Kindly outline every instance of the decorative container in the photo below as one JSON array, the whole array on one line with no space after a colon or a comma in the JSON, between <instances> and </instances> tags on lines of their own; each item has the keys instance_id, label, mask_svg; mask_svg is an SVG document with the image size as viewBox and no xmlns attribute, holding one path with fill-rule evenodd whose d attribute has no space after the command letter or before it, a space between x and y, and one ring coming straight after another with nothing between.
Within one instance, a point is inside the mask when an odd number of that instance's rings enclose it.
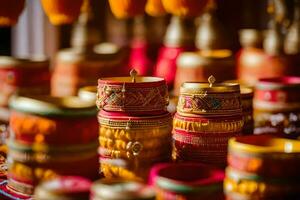
<instances>
[{"instance_id":1,"label":"decorative container","mask_svg":"<svg viewBox=\"0 0 300 200\"><path fill-rule=\"evenodd\" d=\"M228 167L226 171L226 177L224 183L224 190L229 199L239 199L243 197L246 199L299 199L300 175L298 170L300 163L300 143L299 141L280 138L264 135L259 136L244 136L230 139L229 143L228 162Z\"/></svg>"},{"instance_id":2,"label":"decorative container","mask_svg":"<svg viewBox=\"0 0 300 200\"><path fill-rule=\"evenodd\" d=\"M13 190L7 186L7 180L2 180L0 183L0 188L1 192L0 194L0 198L6 200L6 199L13 200L33 200L32 196L28 195L21 194Z\"/></svg>"},{"instance_id":3,"label":"decorative container","mask_svg":"<svg viewBox=\"0 0 300 200\"><path fill-rule=\"evenodd\" d=\"M155 194L154 190L150 187L139 182L129 181L122 179L102 179L98 181L97 181L92 185L91 192L91 196L90 200L155 200Z\"/></svg>"},{"instance_id":4,"label":"decorative container","mask_svg":"<svg viewBox=\"0 0 300 200\"><path fill-rule=\"evenodd\" d=\"M177 70L175 78L175 85L174 91L177 96L180 90L181 84L187 81L191 82L193 81L197 82L206 81L212 73L216 78L217 80L222 81L235 79L236 76L235 71L235 60L230 50L224 50L207 50L192 52L187 52L181 53L177 60Z\"/></svg>"},{"instance_id":5,"label":"decorative container","mask_svg":"<svg viewBox=\"0 0 300 200\"><path fill-rule=\"evenodd\" d=\"M151 171L151 181L155 188L157 193L157 200L178 200L176 199L188 200L209 199L213 200L222 199L223 196L222 191L222 182L224 177L224 173L220 170L213 168L213 167L200 164L190 163L186 163L182 164L159 164L153 167Z\"/></svg>"},{"instance_id":6,"label":"decorative container","mask_svg":"<svg viewBox=\"0 0 300 200\"><path fill-rule=\"evenodd\" d=\"M0 26L11 26L16 24L20 15L22 12L24 8L25 2L25 0L1 0L0 3L1 7L0 8Z\"/></svg>"},{"instance_id":7,"label":"decorative container","mask_svg":"<svg viewBox=\"0 0 300 200\"><path fill-rule=\"evenodd\" d=\"M74 22L78 17L80 13L80 10L83 4L83 0L41 0L41 3L43 8L51 23L55 25L70 24Z\"/></svg>"},{"instance_id":8,"label":"decorative container","mask_svg":"<svg viewBox=\"0 0 300 200\"><path fill-rule=\"evenodd\" d=\"M255 94L254 99L254 110L255 130L255 134L269 133L288 137L295 138L299 136L300 132L300 113L299 115L300 107L300 97L299 93L300 85L300 77L283 77L279 78L261 79L256 86Z\"/></svg>"},{"instance_id":9,"label":"decorative container","mask_svg":"<svg viewBox=\"0 0 300 200\"><path fill-rule=\"evenodd\" d=\"M92 183L87 179L80 177L71 176L67 176L65 177L61 177L51 180L44 182L37 186L36 190L35 188L34 196L36 200L43 200L64 199L81 200L85 199L89 199L90 193L90 188Z\"/></svg>"},{"instance_id":10,"label":"decorative container","mask_svg":"<svg viewBox=\"0 0 300 200\"><path fill-rule=\"evenodd\" d=\"M77 95L78 89L81 87L91 85L96 85L99 76L104 77L111 76L114 72L117 76L118 73L122 74L124 58L124 51L115 46L108 45L98 46L95 49L97 53L90 53L82 50L76 49L68 49L62 50L57 54L52 78L51 83L51 94L55 96L68 96Z\"/></svg>"},{"instance_id":11,"label":"decorative container","mask_svg":"<svg viewBox=\"0 0 300 200\"><path fill-rule=\"evenodd\" d=\"M99 153L100 157L101 169L105 177L119 177L134 180L144 180L147 178L149 170L154 163L168 161L171 153L171 129L172 127L171 123L172 119L171 114L167 113L161 115L149 116L135 116L113 112L108 112L101 110L98 115L98 119L100 126L100 134L99 138L100 144Z\"/></svg>"},{"instance_id":12,"label":"decorative container","mask_svg":"<svg viewBox=\"0 0 300 200\"><path fill-rule=\"evenodd\" d=\"M242 108L240 94L240 88L239 84L233 83L218 83L214 84L215 79L212 75L209 79L209 83L189 82L183 83L181 89L177 109L177 113L174 118L173 125L173 151L172 158L176 161L191 161L212 164L224 167L226 165L227 143L230 137L233 137L241 134L244 122L242 112Z\"/></svg>"},{"instance_id":13,"label":"decorative container","mask_svg":"<svg viewBox=\"0 0 300 200\"><path fill-rule=\"evenodd\" d=\"M132 74L132 77L124 77L102 78L98 80L98 97L96 103L99 109L102 109L109 112L124 112L128 114L141 115L152 115L165 113L166 111L169 99L167 86L165 81L163 78L151 77L140 77L135 75L137 74Z\"/></svg>"},{"instance_id":14,"label":"decorative container","mask_svg":"<svg viewBox=\"0 0 300 200\"><path fill-rule=\"evenodd\" d=\"M24 59L5 56L0 56L0 88L1 92L0 97L0 106L7 107L9 98L15 93L24 94L49 94L50 84L49 85L50 78L49 61L45 59Z\"/></svg>"},{"instance_id":15,"label":"decorative container","mask_svg":"<svg viewBox=\"0 0 300 200\"><path fill-rule=\"evenodd\" d=\"M115 16L116 17L121 19L134 17L140 15L142 15L144 12L145 6L147 2L147 0L109 0L109 4L112 12Z\"/></svg>"},{"instance_id":16,"label":"decorative container","mask_svg":"<svg viewBox=\"0 0 300 200\"><path fill-rule=\"evenodd\" d=\"M253 100L254 92L252 88L251 87L247 87L242 85L241 88L241 96L242 110L244 118L244 125L242 133L245 135L249 135L254 133L254 128L253 109Z\"/></svg>"},{"instance_id":17,"label":"decorative container","mask_svg":"<svg viewBox=\"0 0 300 200\"><path fill-rule=\"evenodd\" d=\"M170 90L173 89L174 81L176 73L177 68L176 61L177 57L184 51L190 51L194 49L195 27L193 21L194 20L173 16L169 25L165 36L163 45L160 49L158 55L157 62L155 67L154 74L156 76L165 78L166 81Z\"/></svg>"},{"instance_id":18,"label":"decorative container","mask_svg":"<svg viewBox=\"0 0 300 200\"><path fill-rule=\"evenodd\" d=\"M10 120L10 135L7 144L9 149L8 156L8 186L21 193L29 195L33 194L34 187L42 181L62 175L67 175L83 176L92 179L97 178L98 164L98 157L97 152L98 144L97 140L98 134L98 130L97 121L95 117L97 110L94 102L89 101L85 101L77 97L71 97L61 98L46 96L18 96L11 99L10 106L13 111Z\"/></svg>"}]
</instances>

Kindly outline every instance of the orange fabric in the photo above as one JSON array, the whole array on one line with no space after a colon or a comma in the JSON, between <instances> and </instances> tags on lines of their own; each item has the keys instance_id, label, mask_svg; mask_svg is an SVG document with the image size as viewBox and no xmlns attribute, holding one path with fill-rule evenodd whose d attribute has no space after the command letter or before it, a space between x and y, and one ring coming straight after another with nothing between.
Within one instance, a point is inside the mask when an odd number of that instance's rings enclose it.
<instances>
[{"instance_id":1,"label":"orange fabric","mask_svg":"<svg viewBox=\"0 0 300 200\"><path fill-rule=\"evenodd\" d=\"M41 0L42 5L45 12L49 18L50 22L55 25L68 24L70 24L76 20L80 13L80 10L83 3L83 0Z\"/></svg>"},{"instance_id":2,"label":"orange fabric","mask_svg":"<svg viewBox=\"0 0 300 200\"><path fill-rule=\"evenodd\" d=\"M162 0L163 5L167 12L172 13L170 14L181 16L199 16L206 6L208 4L209 0Z\"/></svg>"},{"instance_id":3,"label":"orange fabric","mask_svg":"<svg viewBox=\"0 0 300 200\"><path fill-rule=\"evenodd\" d=\"M147 0L109 0L110 7L114 15L118 18L127 18L132 17L143 14L144 12L144 10Z\"/></svg>"}]
</instances>

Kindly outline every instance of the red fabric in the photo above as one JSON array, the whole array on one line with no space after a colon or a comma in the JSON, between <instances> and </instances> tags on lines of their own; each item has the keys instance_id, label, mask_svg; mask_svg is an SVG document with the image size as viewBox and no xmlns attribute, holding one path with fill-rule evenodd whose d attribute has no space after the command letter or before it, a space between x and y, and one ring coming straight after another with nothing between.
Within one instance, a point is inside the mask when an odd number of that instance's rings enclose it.
<instances>
[{"instance_id":1,"label":"red fabric","mask_svg":"<svg viewBox=\"0 0 300 200\"><path fill-rule=\"evenodd\" d=\"M176 73L177 64L176 66L176 60L180 53L184 52L185 51L193 50L193 48L191 47L172 47L162 46L160 50L159 51L158 58L155 69L154 74L156 76L165 78L166 81L170 89L174 88L173 87Z\"/></svg>"}]
</instances>

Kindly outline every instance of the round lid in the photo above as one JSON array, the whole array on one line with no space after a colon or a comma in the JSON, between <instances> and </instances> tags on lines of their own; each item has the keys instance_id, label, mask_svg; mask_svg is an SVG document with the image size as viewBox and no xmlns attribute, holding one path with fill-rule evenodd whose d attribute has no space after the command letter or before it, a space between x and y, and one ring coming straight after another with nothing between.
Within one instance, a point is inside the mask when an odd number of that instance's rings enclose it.
<instances>
[{"instance_id":1,"label":"round lid","mask_svg":"<svg viewBox=\"0 0 300 200\"><path fill-rule=\"evenodd\" d=\"M109 179L103 179L94 183L91 190L92 190L93 195L97 198L105 200L154 200L155 198L155 191L150 187L141 183L137 182L123 180L117 179L113 180Z\"/></svg>"},{"instance_id":2,"label":"round lid","mask_svg":"<svg viewBox=\"0 0 300 200\"><path fill-rule=\"evenodd\" d=\"M203 65L203 66L210 63L206 63L213 59L216 60L227 60L228 58L232 58L232 51L225 49L221 49L223 50L205 50L194 52L185 52L180 54L177 60L177 65L178 67L187 68L196 68Z\"/></svg>"},{"instance_id":3,"label":"round lid","mask_svg":"<svg viewBox=\"0 0 300 200\"><path fill-rule=\"evenodd\" d=\"M46 181L37 186L36 190L35 191L35 197L37 200L39 199L43 200L48 199L60 199L64 200L66 199L71 200L69 199L80 200L87 199L89 196L90 186L91 188L91 182L87 179L81 177L71 176L67 176L65 177L61 177Z\"/></svg>"},{"instance_id":4,"label":"round lid","mask_svg":"<svg viewBox=\"0 0 300 200\"><path fill-rule=\"evenodd\" d=\"M97 86L85 86L87 87L83 87L79 89L78 96L82 99L89 101L93 101L95 104L97 97Z\"/></svg>"},{"instance_id":5,"label":"round lid","mask_svg":"<svg viewBox=\"0 0 300 200\"><path fill-rule=\"evenodd\" d=\"M300 141L287 139L272 137L274 136L264 135L255 135L251 136L245 136L233 138L229 140L229 149L236 150L234 151L239 151L255 153L273 153L277 152L280 153L300 153Z\"/></svg>"},{"instance_id":6,"label":"round lid","mask_svg":"<svg viewBox=\"0 0 300 200\"><path fill-rule=\"evenodd\" d=\"M39 95L33 96L26 95L28 96L13 96L10 100L9 105L11 109L22 112L30 113L38 115L49 116L66 116L70 117L87 116L91 116L96 115L97 111L96 107L94 102L89 101L76 97L69 96L67 97L56 97L45 95Z\"/></svg>"},{"instance_id":7,"label":"round lid","mask_svg":"<svg viewBox=\"0 0 300 200\"><path fill-rule=\"evenodd\" d=\"M113 43L105 42L106 43L101 43L95 46L94 47L94 52L98 54L105 55L113 55L117 54L120 50L120 47L117 45Z\"/></svg>"},{"instance_id":8,"label":"round lid","mask_svg":"<svg viewBox=\"0 0 300 200\"><path fill-rule=\"evenodd\" d=\"M191 94L195 93L196 94L205 92L208 93L217 93L236 92L240 92L240 85L237 83L215 83L216 79L212 76L211 75L208 79L208 83L202 82L187 82L183 83L180 89L180 93L183 94L187 94L185 93Z\"/></svg>"},{"instance_id":9,"label":"round lid","mask_svg":"<svg viewBox=\"0 0 300 200\"><path fill-rule=\"evenodd\" d=\"M42 56L38 56L27 59L23 58L19 58L7 56L0 56L0 68L13 67L18 67L31 68L43 66L44 68L46 64L48 68L49 60Z\"/></svg>"},{"instance_id":10,"label":"round lid","mask_svg":"<svg viewBox=\"0 0 300 200\"><path fill-rule=\"evenodd\" d=\"M83 48L66 48L68 49L63 49L59 51L56 55L56 59L60 61L60 62L73 63L79 62L88 59L97 59L97 57L98 55L92 52L87 51Z\"/></svg>"},{"instance_id":11,"label":"round lid","mask_svg":"<svg viewBox=\"0 0 300 200\"><path fill-rule=\"evenodd\" d=\"M242 85L240 86L241 92L241 97L244 98L248 98L246 97L252 98L254 94L254 92L252 88L251 87L247 87Z\"/></svg>"},{"instance_id":12,"label":"round lid","mask_svg":"<svg viewBox=\"0 0 300 200\"><path fill-rule=\"evenodd\" d=\"M256 89L263 90L269 90L288 89L300 89L300 77L294 77L284 76L286 77L282 77L270 78L260 79L256 86Z\"/></svg>"},{"instance_id":13,"label":"round lid","mask_svg":"<svg viewBox=\"0 0 300 200\"><path fill-rule=\"evenodd\" d=\"M98 84L120 85L126 84L126 87L148 87L164 85L166 84L164 78L154 77L139 76L137 75L137 71L133 69L133 70L130 71L130 76L126 77L114 77L102 78L98 79Z\"/></svg>"}]
</instances>

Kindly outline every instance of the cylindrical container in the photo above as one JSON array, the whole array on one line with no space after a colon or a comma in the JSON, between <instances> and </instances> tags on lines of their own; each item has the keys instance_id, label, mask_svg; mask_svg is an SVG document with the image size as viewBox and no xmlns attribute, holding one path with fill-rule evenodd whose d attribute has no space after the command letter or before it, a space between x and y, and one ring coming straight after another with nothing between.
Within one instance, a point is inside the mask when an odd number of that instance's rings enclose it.
<instances>
[{"instance_id":1,"label":"cylindrical container","mask_svg":"<svg viewBox=\"0 0 300 200\"><path fill-rule=\"evenodd\" d=\"M212 167L200 164L190 163L185 163L183 164L159 164L153 167L151 171L151 182L155 187L157 194L157 200L175 200L179 199L186 200L193 200L206 199L215 200L222 199L223 195L222 190L222 183L224 176L224 171L216 169Z\"/></svg>"},{"instance_id":2,"label":"cylindrical container","mask_svg":"<svg viewBox=\"0 0 300 200\"><path fill-rule=\"evenodd\" d=\"M252 88L244 86L241 86L241 96L242 110L244 118L244 124L242 134L244 135L248 135L253 134L254 130L254 126L253 111L253 100L254 92Z\"/></svg>"},{"instance_id":3,"label":"cylindrical container","mask_svg":"<svg viewBox=\"0 0 300 200\"><path fill-rule=\"evenodd\" d=\"M87 86L80 88L78 94L79 97L83 99L89 101L93 101L96 105L97 95L97 86Z\"/></svg>"},{"instance_id":4,"label":"cylindrical container","mask_svg":"<svg viewBox=\"0 0 300 200\"><path fill-rule=\"evenodd\" d=\"M216 78L219 81L231 80L236 78L235 69L235 60L230 50L202 50L204 51L192 52L185 52L180 55L177 60L177 70L175 78L175 84L174 89L175 95L179 94L181 84L187 81L191 82L193 81L197 82L206 81L212 73Z\"/></svg>"},{"instance_id":5,"label":"cylindrical container","mask_svg":"<svg viewBox=\"0 0 300 200\"><path fill-rule=\"evenodd\" d=\"M282 77L280 78L261 79L256 86L255 94L254 99L254 111L255 129L254 133L257 134L269 133L288 137L295 138L300 135L300 93L299 95L300 87L300 77Z\"/></svg>"},{"instance_id":6,"label":"cylindrical container","mask_svg":"<svg viewBox=\"0 0 300 200\"><path fill-rule=\"evenodd\" d=\"M173 16L169 25L164 39L164 45L160 48L154 74L156 76L165 78L170 90L173 86L177 68L176 61L177 58L182 52L192 50L194 49L195 29L194 24L192 20Z\"/></svg>"},{"instance_id":7,"label":"cylindrical container","mask_svg":"<svg viewBox=\"0 0 300 200\"><path fill-rule=\"evenodd\" d=\"M117 75L122 74L122 65L124 52L117 47L113 47L110 45L105 45L103 46L98 46L94 49L96 53L91 53L76 49L68 49L62 50L56 55L55 65L51 82L51 94L55 96L66 96L77 95L78 89L81 87L89 85L96 85L98 77L104 77L111 76L113 72Z\"/></svg>"},{"instance_id":8,"label":"cylindrical container","mask_svg":"<svg viewBox=\"0 0 300 200\"><path fill-rule=\"evenodd\" d=\"M1 90L0 99L0 106L5 107L8 105L8 101L11 96L16 92L20 94L49 94L50 84L50 80L49 61L45 59L24 59L5 56L0 56L0 92Z\"/></svg>"},{"instance_id":9,"label":"cylindrical container","mask_svg":"<svg viewBox=\"0 0 300 200\"><path fill-rule=\"evenodd\" d=\"M124 77L102 78L98 80L98 93L97 104L98 108L110 112L124 112L130 115L151 115L162 114L166 112L167 107L169 100L168 91L167 87L166 82L163 78L151 77L138 77Z\"/></svg>"},{"instance_id":10,"label":"cylindrical container","mask_svg":"<svg viewBox=\"0 0 300 200\"><path fill-rule=\"evenodd\" d=\"M299 170L300 164L300 142L296 140L285 139L281 138L276 138L271 136L263 135L258 136L248 136L233 138L229 140L228 165L237 170L258 175L266 178L270 178L291 179L289 180L300 178L300 174Z\"/></svg>"},{"instance_id":11,"label":"cylindrical container","mask_svg":"<svg viewBox=\"0 0 300 200\"><path fill-rule=\"evenodd\" d=\"M16 24L18 20L19 15L21 14L24 8L25 0L1 0L0 3L1 7L0 8L0 26L10 26Z\"/></svg>"},{"instance_id":12,"label":"cylindrical container","mask_svg":"<svg viewBox=\"0 0 300 200\"><path fill-rule=\"evenodd\" d=\"M70 24L75 21L78 17L79 16L81 7L83 3L83 0L41 0L42 5L45 12L49 18L50 22L55 25Z\"/></svg>"},{"instance_id":13,"label":"cylindrical container","mask_svg":"<svg viewBox=\"0 0 300 200\"><path fill-rule=\"evenodd\" d=\"M17 96L11 100L10 106L13 111L10 120L10 136L7 142L9 150L8 155L9 170L8 171L8 186L19 192L31 195L35 186L41 181L61 175L70 175L83 176L92 179L97 178L98 164L98 159L97 150L98 144L97 140L98 125L95 116L97 111L94 102L89 101L85 101L77 97L73 97L59 98L47 96Z\"/></svg>"},{"instance_id":14,"label":"cylindrical container","mask_svg":"<svg viewBox=\"0 0 300 200\"><path fill-rule=\"evenodd\" d=\"M229 143L228 162L228 167L226 171L226 177L224 183L224 190L229 199L278 199L299 199L300 175L299 171L300 163L300 141L279 138L263 135L259 136L244 136L230 139Z\"/></svg>"},{"instance_id":15,"label":"cylindrical container","mask_svg":"<svg viewBox=\"0 0 300 200\"><path fill-rule=\"evenodd\" d=\"M240 96L240 88L239 84L233 83L222 83L214 84L215 78L210 76L209 83L186 82L182 85L177 108L177 113L174 118L173 125L173 152L172 156L174 161L186 161L191 160L195 162L200 162L218 165L219 166L226 166L227 144L229 138L241 134L243 126L243 121L242 108Z\"/></svg>"},{"instance_id":16,"label":"cylindrical container","mask_svg":"<svg viewBox=\"0 0 300 200\"><path fill-rule=\"evenodd\" d=\"M88 200L90 195L90 188L92 183L87 179L80 177L71 176L68 176L64 177L60 177L52 180L46 181L38 185L34 193L34 198L37 200L45 200L62 199L66 200L68 199L77 200Z\"/></svg>"},{"instance_id":17,"label":"cylindrical container","mask_svg":"<svg viewBox=\"0 0 300 200\"><path fill-rule=\"evenodd\" d=\"M171 114L167 113L161 115L151 116L142 116L138 117L129 115L101 110L98 115L98 119L100 126L100 134L99 138L100 144L99 152L100 156L101 170L106 177L119 177L134 180L146 180L150 168L154 163L168 161L171 153L171 131L172 127L171 123L172 119Z\"/></svg>"},{"instance_id":18,"label":"cylindrical container","mask_svg":"<svg viewBox=\"0 0 300 200\"><path fill-rule=\"evenodd\" d=\"M97 181L92 185L91 192L91 196L90 200L155 200L155 192L152 187L150 187L139 182L127 181L123 179L102 179L98 181Z\"/></svg>"}]
</instances>

